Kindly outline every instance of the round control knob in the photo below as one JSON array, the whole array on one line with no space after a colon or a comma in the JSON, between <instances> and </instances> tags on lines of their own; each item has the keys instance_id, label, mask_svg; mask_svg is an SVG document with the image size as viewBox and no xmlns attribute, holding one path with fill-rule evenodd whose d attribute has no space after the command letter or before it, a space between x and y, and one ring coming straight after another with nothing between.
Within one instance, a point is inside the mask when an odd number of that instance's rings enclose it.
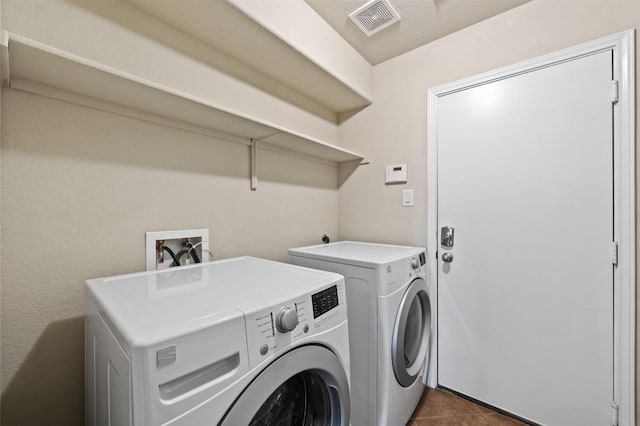
<instances>
[{"instance_id":1,"label":"round control knob","mask_svg":"<svg viewBox=\"0 0 640 426\"><path fill-rule=\"evenodd\" d=\"M286 333L291 331L295 329L299 322L297 312L293 309L289 307L282 307L278 313L276 319L276 328L282 333Z\"/></svg>"},{"instance_id":2,"label":"round control knob","mask_svg":"<svg viewBox=\"0 0 640 426\"><path fill-rule=\"evenodd\" d=\"M418 269L420 266L418 259L415 257L414 256L411 260L411 265L413 269Z\"/></svg>"}]
</instances>

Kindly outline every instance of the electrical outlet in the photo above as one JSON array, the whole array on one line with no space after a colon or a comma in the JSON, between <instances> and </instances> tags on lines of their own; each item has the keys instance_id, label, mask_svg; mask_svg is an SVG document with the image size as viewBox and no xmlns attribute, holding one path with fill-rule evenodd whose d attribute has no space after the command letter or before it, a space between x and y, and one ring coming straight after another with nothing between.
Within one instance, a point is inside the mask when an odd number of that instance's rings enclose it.
<instances>
[{"instance_id":1,"label":"electrical outlet","mask_svg":"<svg viewBox=\"0 0 640 426\"><path fill-rule=\"evenodd\" d=\"M194 229L190 230L146 232L146 270L157 270L197 263L209 261L209 234L208 229Z\"/></svg>"}]
</instances>

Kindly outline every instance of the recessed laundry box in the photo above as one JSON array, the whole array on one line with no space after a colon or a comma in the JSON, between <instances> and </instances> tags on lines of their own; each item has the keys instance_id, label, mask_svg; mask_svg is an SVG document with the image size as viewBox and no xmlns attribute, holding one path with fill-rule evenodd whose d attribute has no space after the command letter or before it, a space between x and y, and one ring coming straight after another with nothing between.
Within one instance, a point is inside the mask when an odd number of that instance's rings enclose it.
<instances>
[{"instance_id":1,"label":"recessed laundry box","mask_svg":"<svg viewBox=\"0 0 640 426\"><path fill-rule=\"evenodd\" d=\"M87 281L86 351L85 356L86 382L86 425L176 425L189 426L214 425L229 426L274 424L273 419L288 419L290 424L305 424L302 419L312 420L311 424L321 426L348 426L350 422L349 359L348 329L344 278L338 274L248 257L242 257L196 265Z\"/></svg>"},{"instance_id":2,"label":"recessed laundry box","mask_svg":"<svg viewBox=\"0 0 640 426\"><path fill-rule=\"evenodd\" d=\"M426 273L426 254L424 248L344 241L335 243L293 249L289 250L291 263L327 271L337 272L345 277L348 308L351 362L351 412L353 425L398 425L407 423L421 398L428 370L431 333L431 302Z\"/></svg>"}]
</instances>

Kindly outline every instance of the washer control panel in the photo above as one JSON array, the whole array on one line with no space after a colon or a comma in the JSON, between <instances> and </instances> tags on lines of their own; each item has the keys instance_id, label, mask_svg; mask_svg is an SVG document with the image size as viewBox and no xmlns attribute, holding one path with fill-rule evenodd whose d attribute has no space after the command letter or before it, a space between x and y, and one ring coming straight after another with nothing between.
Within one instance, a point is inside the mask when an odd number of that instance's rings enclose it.
<instances>
[{"instance_id":1,"label":"washer control panel","mask_svg":"<svg viewBox=\"0 0 640 426\"><path fill-rule=\"evenodd\" d=\"M337 284L315 294L311 295L312 301L313 315L314 319L318 318L331 310L335 308L339 305L339 299L338 295Z\"/></svg>"},{"instance_id":2,"label":"washer control panel","mask_svg":"<svg viewBox=\"0 0 640 426\"><path fill-rule=\"evenodd\" d=\"M426 252L422 252L417 255L411 256L408 261L409 265L409 274L411 277L412 271L416 274L420 273L424 273L426 269Z\"/></svg>"},{"instance_id":3,"label":"washer control panel","mask_svg":"<svg viewBox=\"0 0 640 426\"><path fill-rule=\"evenodd\" d=\"M290 299L277 305L251 312L245 312L247 339L250 365L253 367L277 352L300 340L334 327L347 319L346 307L346 296L344 280L341 279L313 293Z\"/></svg>"}]
</instances>

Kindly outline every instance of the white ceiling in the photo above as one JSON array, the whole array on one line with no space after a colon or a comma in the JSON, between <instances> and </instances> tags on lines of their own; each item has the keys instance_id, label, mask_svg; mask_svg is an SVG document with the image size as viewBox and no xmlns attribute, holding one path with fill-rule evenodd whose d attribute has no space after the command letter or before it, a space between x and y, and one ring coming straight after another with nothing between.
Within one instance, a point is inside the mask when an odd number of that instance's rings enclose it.
<instances>
[{"instance_id":1,"label":"white ceiling","mask_svg":"<svg viewBox=\"0 0 640 426\"><path fill-rule=\"evenodd\" d=\"M369 0L304 0L311 7L355 49L373 65L387 60L449 34L499 14L525 3L530 0L389 0L401 17L401 21L392 25L368 38L347 16Z\"/></svg>"}]
</instances>

